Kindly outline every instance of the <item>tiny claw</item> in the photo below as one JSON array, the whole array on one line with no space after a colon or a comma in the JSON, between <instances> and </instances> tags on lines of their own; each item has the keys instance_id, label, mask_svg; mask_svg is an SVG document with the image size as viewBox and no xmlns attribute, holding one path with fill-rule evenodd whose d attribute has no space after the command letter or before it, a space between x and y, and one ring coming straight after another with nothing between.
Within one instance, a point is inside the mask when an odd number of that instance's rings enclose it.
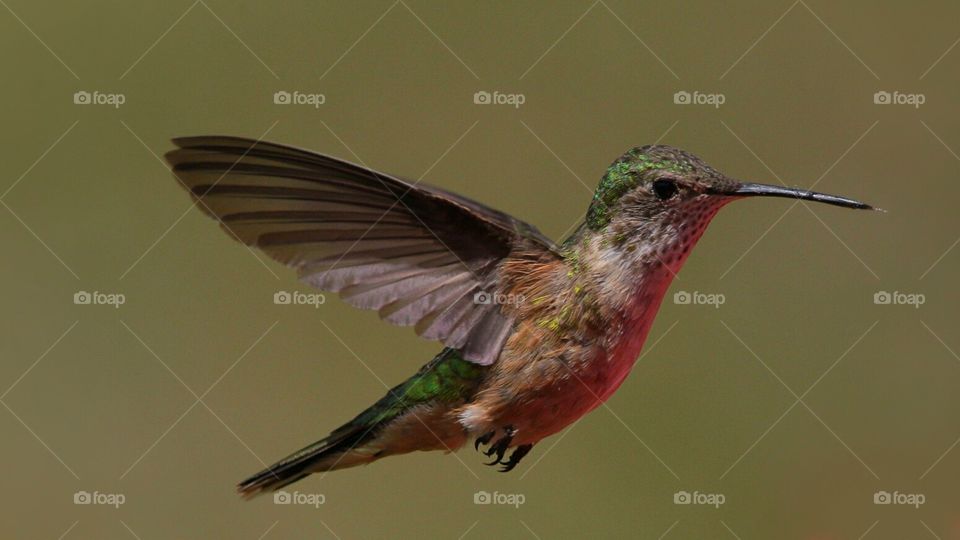
<instances>
[{"instance_id":1,"label":"tiny claw","mask_svg":"<svg viewBox=\"0 0 960 540\"><path fill-rule=\"evenodd\" d=\"M479 437L475 441L475 450L479 451L479 446L482 444L487 444L493 437L495 433L494 431L491 431Z\"/></svg>"},{"instance_id":2,"label":"tiny claw","mask_svg":"<svg viewBox=\"0 0 960 540\"><path fill-rule=\"evenodd\" d=\"M527 444L516 447L514 451L511 454L507 462L503 462L503 467L498 470L501 472L508 472L514 469L521 460L532 448L534 444Z\"/></svg>"},{"instance_id":3,"label":"tiny claw","mask_svg":"<svg viewBox=\"0 0 960 540\"><path fill-rule=\"evenodd\" d=\"M506 451L509 447L516 430L511 426L505 426L504 431L505 435L492 444L484 454L489 457L496 455L496 460L485 464L491 466L499 463L503 463L503 458Z\"/></svg>"},{"instance_id":4,"label":"tiny claw","mask_svg":"<svg viewBox=\"0 0 960 540\"><path fill-rule=\"evenodd\" d=\"M497 443L490 448L485 454L485 455L489 457L495 454L496 458L491 462L485 464L491 466L496 464L501 463L507 448L506 445L502 445L501 443L505 439L500 439Z\"/></svg>"}]
</instances>

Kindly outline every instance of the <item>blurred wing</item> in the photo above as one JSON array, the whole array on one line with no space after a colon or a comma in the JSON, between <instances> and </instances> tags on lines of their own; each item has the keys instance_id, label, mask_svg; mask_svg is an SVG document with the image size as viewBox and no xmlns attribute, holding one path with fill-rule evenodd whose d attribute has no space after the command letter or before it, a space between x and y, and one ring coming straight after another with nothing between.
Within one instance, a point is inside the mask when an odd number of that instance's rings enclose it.
<instances>
[{"instance_id":1,"label":"blurred wing","mask_svg":"<svg viewBox=\"0 0 960 540\"><path fill-rule=\"evenodd\" d=\"M470 361L487 365L496 360L514 322L494 303L475 303L475 293L494 290L501 261L517 247L555 257L554 245L535 228L504 213L437 188L415 184L334 158L286 146L233 137L204 136L174 139L177 148L166 155L176 175L199 201L200 208L220 220L225 229L245 244L257 247L279 262L296 268L302 281L321 289L337 292L343 300L359 308L379 310L380 317L396 325L414 325L418 334L458 349Z\"/></svg>"}]
</instances>

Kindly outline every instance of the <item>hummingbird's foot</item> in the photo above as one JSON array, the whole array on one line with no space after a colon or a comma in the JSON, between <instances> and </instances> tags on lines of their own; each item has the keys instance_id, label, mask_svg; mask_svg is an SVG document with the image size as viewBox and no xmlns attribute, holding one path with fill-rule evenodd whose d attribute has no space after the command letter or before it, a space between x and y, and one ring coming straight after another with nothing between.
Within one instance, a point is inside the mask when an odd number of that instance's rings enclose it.
<instances>
[{"instance_id":1,"label":"hummingbird's foot","mask_svg":"<svg viewBox=\"0 0 960 540\"><path fill-rule=\"evenodd\" d=\"M510 472L532 448L534 444L527 444L516 447L510 456L507 462L501 462L503 466L500 468L500 472Z\"/></svg>"},{"instance_id":2,"label":"hummingbird's foot","mask_svg":"<svg viewBox=\"0 0 960 540\"><path fill-rule=\"evenodd\" d=\"M506 451L509 447L516 432L514 426L507 426L503 428L504 436L496 440L484 453L488 457L496 456L494 460L486 465L491 465L501 464ZM493 433L488 433L477 440L485 439L481 442L485 443L492 439ZM475 445L479 448L479 443Z\"/></svg>"},{"instance_id":3,"label":"hummingbird's foot","mask_svg":"<svg viewBox=\"0 0 960 540\"><path fill-rule=\"evenodd\" d=\"M491 431L479 437L475 441L475 449L479 452L479 446L483 444L487 444L491 440L495 434L495 431Z\"/></svg>"}]
</instances>

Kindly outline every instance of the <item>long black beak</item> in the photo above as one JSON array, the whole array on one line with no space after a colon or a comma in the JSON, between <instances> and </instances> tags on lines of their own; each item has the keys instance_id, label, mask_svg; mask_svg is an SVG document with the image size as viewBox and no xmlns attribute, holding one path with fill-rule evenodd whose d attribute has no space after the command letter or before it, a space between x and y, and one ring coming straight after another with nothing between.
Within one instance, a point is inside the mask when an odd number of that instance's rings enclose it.
<instances>
[{"instance_id":1,"label":"long black beak","mask_svg":"<svg viewBox=\"0 0 960 540\"><path fill-rule=\"evenodd\" d=\"M733 189L725 190L720 194L743 197L756 196L778 197L791 198L819 202L848 208L874 210L875 208L867 204L853 199L811 191L757 183L738 183Z\"/></svg>"}]
</instances>

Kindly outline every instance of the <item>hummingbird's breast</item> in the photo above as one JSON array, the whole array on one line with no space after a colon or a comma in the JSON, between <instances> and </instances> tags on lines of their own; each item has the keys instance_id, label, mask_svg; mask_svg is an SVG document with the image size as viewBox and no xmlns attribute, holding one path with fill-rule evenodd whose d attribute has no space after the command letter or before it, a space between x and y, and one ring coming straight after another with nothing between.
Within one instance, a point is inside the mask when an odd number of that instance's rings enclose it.
<instances>
[{"instance_id":1,"label":"hummingbird's breast","mask_svg":"<svg viewBox=\"0 0 960 540\"><path fill-rule=\"evenodd\" d=\"M515 444L534 443L561 430L602 404L619 388L630 372L641 350L669 280L649 273L645 281L631 291L615 306L582 300L574 305L562 298L578 287L565 287L555 292L563 300L522 317L480 391L459 413L460 423L475 435L510 426L516 430ZM602 295L602 291L594 289L591 294Z\"/></svg>"},{"instance_id":2,"label":"hummingbird's breast","mask_svg":"<svg viewBox=\"0 0 960 540\"><path fill-rule=\"evenodd\" d=\"M605 230L576 236L564 261L548 262L515 259L504 264L504 292L528 299L514 310L516 327L477 395L459 414L461 424L474 435L510 426L515 430L514 444L531 444L557 432L605 402L624 382L639 356L668 287L723 202L709 199L694 202L668 221L615 221Z\"/></svg>"},{"instance_id":3,"label":"hummingbird's breast","mask_svg":"<svg viewBox=\"0 0 960 540\"><path fill-rule=\"evenodd\" d=\"M491 374L473 401L459 410L459 420L469 433L477 435L509 426L516 431L514 445L531 444L560 431L605 402L620 386L630 373L649 330L650 321L644 319L611 341L600 339L583 342L569 341L561 348L531 348L527 341L536 341L543 330L528 322L522 323L505 348L498 363L492 366Z\"/></svg>"},{"instance_id":4,"label":"hummingbird's breast","mask_svg":"<svg viewBox=\"0 0 960 540\"><path fill-rule=\"evenodd\" d=\"M474 399L457 413L461 423L471 434L478 435L510 426L515 430L514 445L531 444L558 432L605 402L626 379L639 355L673 274L672 268L635 259L637 253L623 253L598 242L595 250L582 252L577 267L562 265L515 269L531 283L511 291L529 299L518 312L516 328Z\"/></svg>"}]
</instances>

